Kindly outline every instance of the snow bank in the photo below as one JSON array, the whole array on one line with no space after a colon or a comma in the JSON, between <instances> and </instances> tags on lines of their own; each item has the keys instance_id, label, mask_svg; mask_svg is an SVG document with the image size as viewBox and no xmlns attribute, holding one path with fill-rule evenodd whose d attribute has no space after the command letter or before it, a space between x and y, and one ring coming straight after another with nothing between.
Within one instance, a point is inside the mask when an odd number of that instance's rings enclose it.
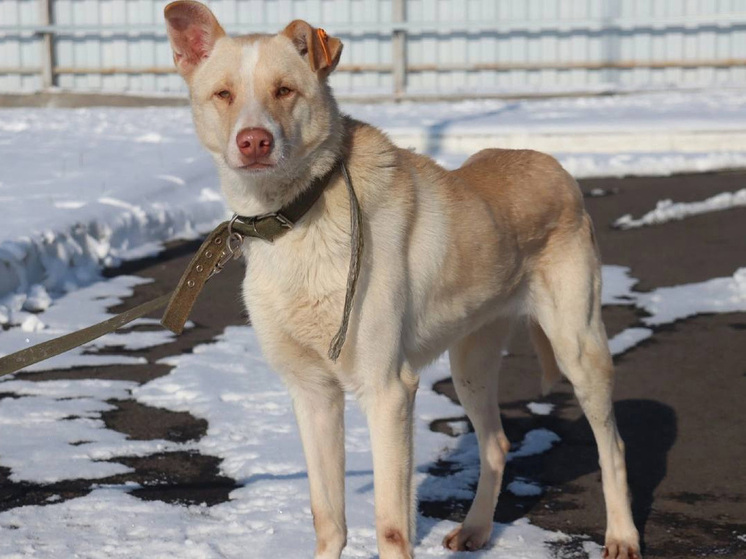
<instances>
[{"instance_id":1,"label":"snow bank","mask_svg":"<svg viewBox=\"0 0 746 559\"><path fill-rule=\"evenodd\" d=\"M603 177L652 176L666 176L685 173L702 173L728 169L746 168L746 140L739 145L730 147L739 147L744 151L721 151L685 153L677 152L626 152L578 154L559 152L554 154L566 170L577 179Z\"/></svg>"},{"instance_id":2,"label":"snow bank","mask_svg":"<svg viewBox=\"0 0 746 559\"><path fill-rule=\"evenodd\" d=\"M354 116L382 127L399 145L432 154L468 154L485 147L526 148L558 154L668 154L668 171L677 163L670 156L680 153L746 153L746 93L743 89L697 92L667 92L624 95L536 100L487 100L459 102L403 103L396 105L365 105L349 108ZM589 161L595 161L593 171L606 174L599 161L591 157ZM655 168L652 158L640 159L639 164ZM606 161L613 166L620 162Z\"/></svg>"},{"instance_id":3,"label":"snow bank","mask_svg":"<svg viewBox=\"0 0 746 559\"><path fill-rule=\"evenodd\" d=\"M3 217L0 221L0 323L9 321L8 314L18 309L37 312L45 310L56 296L92 282L98 277L102 268L116 265L122 260L156 254L164 242L179 238L195 238L212 228L226 213L212 165L195 138L189 112L184 109L115 109L97 108L73 110L51 109L0 109L0 201Z\"/></svg>"}]
</instances>

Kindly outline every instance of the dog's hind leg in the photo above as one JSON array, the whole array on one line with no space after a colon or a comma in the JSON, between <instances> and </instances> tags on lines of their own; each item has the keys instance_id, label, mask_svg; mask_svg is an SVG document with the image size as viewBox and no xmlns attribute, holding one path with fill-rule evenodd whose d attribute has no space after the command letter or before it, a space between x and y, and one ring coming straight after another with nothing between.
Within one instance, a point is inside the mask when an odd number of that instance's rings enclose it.
<instances>
[{"instance_id":1,"label":"dog's hind leg","mask_svg":"<svg viewBox=\"0 0 746 559\"><path fill-rule=\"evenodd\" d=\"M498 373L502 358L502 352L509 340L511 325L507 319L501 319L484 327L460 340L449 351L452 375L457 394L476 432L480 454L480 473L476 495L463 524L446 536L442 544L450 550L475 550L484 546L491 535L494 511L500 490L507 454L510 446L503 429L498 402Z\"/></svg>"},{"instance_id":2,"label":"dog's hind leg","mask_svg":"<svg viewBox=\"0 0 746 559\"><path fill-rule=\"evenodd\" d=\"M316 535L315 559L338 559L346 544L345 499L344 410L344 392L335 382L315 382L301 381L288 383L298 424L307 465L313 519Z\"/></svg>"},{"instance_id":3,"label":"dog's hind leg","mask_svg":"<svg viewBox=\"0 0 746 559\"><path fill-rule=\"evenodd\" d=\"M614 369L601 316L601 291L600 268L591 236L590 227L570 239L564 239L556 246L550 245L538 265L531 289L531 301L534 318L548 339L560 370L572 383L576 395L593 431L598 448L607 517L607 525L604 557L612 559L639 559L639 536L632 519L625 462L624 444L618 432L612 402Z\"/></svg>"}]
</instances>

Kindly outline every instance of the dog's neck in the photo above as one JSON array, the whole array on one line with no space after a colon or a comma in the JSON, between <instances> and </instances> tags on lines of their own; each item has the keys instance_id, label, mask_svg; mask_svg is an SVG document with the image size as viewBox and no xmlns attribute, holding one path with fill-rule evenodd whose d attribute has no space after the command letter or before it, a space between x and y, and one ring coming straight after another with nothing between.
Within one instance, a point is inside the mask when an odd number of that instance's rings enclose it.
<instances>
[{"instance_id":1,"label":"dog's neck","mask_svg":"<svg viewBox=\"0 0 746 559\"><path fill-rule=\"evenodd\" d=\"M279 163L278 169L267 175L251 175L231 169L216 157L216 162L222 190L230 209L236 214L246 216L255 216L278 211L287 206L311 185L315 179L325 176L337 165L342 155L344 132L344 126L341 118L335 118L327 136L320 144L308 152L301 161Z\"/></svg>"}]
</instances>

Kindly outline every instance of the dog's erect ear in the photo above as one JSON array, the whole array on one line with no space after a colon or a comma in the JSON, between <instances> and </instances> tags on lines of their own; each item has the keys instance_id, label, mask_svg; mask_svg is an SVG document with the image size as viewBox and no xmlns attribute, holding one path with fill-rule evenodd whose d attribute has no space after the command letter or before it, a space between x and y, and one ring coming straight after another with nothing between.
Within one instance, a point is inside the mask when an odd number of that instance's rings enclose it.
<instances>
[{"instance_id":1,"label":"dog's erect ear","mask_svg":"<svg viewBox=\"0 0 746 559\"><path fill-rule=\"evenodd\" d=\"M303 20L294 20L281 32L292 41L301 56L307 59L312 71L317 72L320 76L325 77L335 69L339 61L343 46L341 41L337 38L328 36L324 30L315 28Z\"/></svg>"},{"instance_id":2,"label":"dog's erect ear","mask_svg":"<svg viewBox=\"0 0 746 559\"><path fill-rule=\"evenodd\" d=\"M169 3L164 10L164 16L167 22L168 35L173 49L175 63L180 74L187 79L198 65L209 56L218 38L225 36L225 32L207 6L195 1L186 0Z\"/></svg>"}]
</instances>

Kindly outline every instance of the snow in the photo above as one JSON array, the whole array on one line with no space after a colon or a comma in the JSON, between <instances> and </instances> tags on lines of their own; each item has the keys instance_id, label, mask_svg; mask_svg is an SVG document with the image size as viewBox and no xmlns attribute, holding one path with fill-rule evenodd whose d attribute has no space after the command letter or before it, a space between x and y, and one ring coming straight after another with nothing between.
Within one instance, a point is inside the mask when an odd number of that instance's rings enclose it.
<instances>
[{"instance_id":1,"label":"snow","mask_svg":"<svg viewBox=\"0 0 746 559\"><path fill-rule=\"evenodd\" d=\"M717 91L710 90L683 92L657 92L616 95L564 97L546 99L476 100L457 102L404 102L393 104L348 105L344 108L356 107L355 116L384 128L392 128L392 120L396 125L396 129L430 129L456 131L476 129L480 131L491 130L498 121L504 131L521 132L559 133L571 130L579 133L611 130L635 133L658 130L659 121L671 122L671 128L677 131L704 130L741 130L746 106L746 96L743 89L724 89Z\"/></svg>"},{"instance_id":2,"label":"snow","mask_svg":"<svg viewBox=\"0 0 746 559\"><path fill-rule=\"evenodd\" d=\"M746 267L737 270L731 277L715 278L704 282L659 288L651 292L639 295L637 305L652 315L642 319L645 324L651 326L659 326L672 323L699 314L735 312L746 312Z\"/></svg>"},{"instance_id":3,"label":"snow","mask_svg":"<svg viewBox=\"0 0 746 559\"><path fill-rule=\"evenodd\" d=\"M23 303L23 309L32 312L41 312L48 309L52 300L43 285L34 285L30 289L25 301Z\"/></svg>"},{"instance_id":4,"label":"snow","mask_svg":"<svg viewBox=\"0 0 746 559\"><path fill-rule=\"evenodd\" d=\"M212 165L195 137L190 115L186 109L162 108L125 109L99 108L70 110L25 108L0 110L0 201L4 216L0 223L0 299L14 292L31 295L28 305L36 305L40 311L50 304L41 295L43 289L53 298L96 280L102 267L115 265L123 259L139 258L157 253L165 242L180 238L194 238L211 229L226 213Z\"/></svg>"},{"instance_id":5,"label":"snow","mask_svg":"<svg viewBox=\"0 0 746 559\"><path fill-rule=\"evenodd\" d=\"M0 391L15 397L0 399L0 465L10 468L12 480L47 483L68 479L99 479L128 472L130 468L111 460L121 456L144 456L175 450L193 450L222 458L222 472L238 481L241 487L233 491L228 502L213 506L186 506L138 500L126 493L139 486L131 484L102 486L82 498L14 509L0 514L0 555L6 557L40 556L139 557L145 545L153 556L206 557L240 556L248 546L259 555L302 556L314 547L305 466L287 392L280 380L264 362L251 327L230 327L214 343L198 346L193 353L166 359L175 368L167 375L140 386L132 382L99 380L41 381L6 380L0 384ZM416 406L416 477L419 500L471 499L478 476L478 450L473 432L455 438L428 430L434 418L459 416L462 410L432 390L432 381L448 374L447 359L441 358L424 375ZM618 304L634 305L650 313L642 322L656 325L678 320L694 313L746 310L746 268L729 277L640 293L633 290L636 280L625 267L604 267L604 278L608 280L603 300ZM347 412L347 494L350 534L346 557L368 557L375 554L370 447L364 418L351 400ZM134 397L143 404L191 413L208 421L208 432L199 442L182 444L165 441L135 441L104 427L100 413L113 408L109 401ZM115 304L144 280L123 276L69 293L44 313L52 329L62 328L58 320L74 324L101 319L107 305ZM488 553L495 557L549 558L546 543L566 539L561 533L542 530L523 519L507 525L496 524ZM439 543L454 523L418 517L417 553L420 558L450 556ZM534 429L516 444L509 461L546 452L560 440L556 433L546 429ZM506 490L523 497L539 495L544 489L528 478L512 479ZM428 475L429 467L439 457L453 464L453 473L445 476ZM548 406L533 402L528 405L533 413L549 412ZM596 555L599 547L589 541L583 545ZM86 361L87 355L73 355L71 361Z\"/></svg>"},{"instance_id":6,"label":"snow","mask_svg":"<svg viewBox=\"0 0 746 559\"><path fill-rule=\"evenodd\" d=\"M179 238L194 238L207 231L227 215L212 162L197 141L188 108L152 108L0 109L0 202L4 211L0 226L0 300L14 294L27 294L26 311L42 312L62 294L97 280L101 269L125 260L153 255L167 242ZM486 147L531 148L552 152L574 176L617 176L631 174L661 174L746 166L746 89L701 92L643 93L626 95L535 100L490 100L457 102L358 104L343 106L349 113L383 128L399 145L424 151L450 167L459 165L473 152ZM6 323L8 311L0 306L0 324ZM41 328L30 320L27 328Z\"/></svg>"},{"instance_id":7,"label":"snow","mask_svg":"<svg viewBox=\"0 0 746 559\"><path fill-rule=\"evenodd\" d=\"M22 332L41 332L46 326L37 316L33 315L29 315L24 317L23 321L20 325Z\"/></svg>"},{"instance_id":8,"label":"snow","mask_svg":"<svg viewBox=\"0 0 746 559\"><path fill-rule=\"evenodd\" d=\"M738 312L746 312L746 268L738 268L731 277L714 278L703 282L662 287L644 293L633 290L637 280L631 277L629 268L617 266L603 266L602 304L633 305L648 314L640 320L640 324L627 328L609 340L612 355L618 355L633 348L643 341L652 337L654 332L653 328L673 323L695 315Z\"/></svg>"},{"instance_id":9,"label":"snow","mask_svg":"<svg viewBox=\"0 0 746 559\"><path fill-rule=\"evenodd\" d=\"M556 433L544 428L540 428L528 432L525 437L523 442L518 449L509 453L509 459L522 458L541 454L549 450L552 446L560 441L560 437Z\"/></svg>"},{"instance_id":10,"label":"snow","mask_svg":"<svg viewBox=\"0 0 746 559\"><path fill-rule=\"evenodd\" d=\"M543 492L542 487L536 483L525 480L526 479L518 478L507 484L506 490L515 495L521 497L540 496Z\"/></svg>"},{"instance_id":11,"label":"snow","mask_svg":"<svg viewBox=\"0 0 746 559\"><path fill-rule=\"evenodd\" d=\"M123 455L139 455L189 446L159 441L128 441L124 435L103 428L98 416L111 406L105 401L132 396L144 404L188 412L209 422L207 435L189 447L222 459L222 471L242 485L231 493L230 501L210 507L143 502L127 494L135 485L100 487L84 497L63 502L13 509L0 514L0 556L19 557L30 554L40 557L140 557L144 547L155 557L240 557L250 548L255 556L299 557L309 554L315 545L305 464L289 397L281 380L262 359L252 327L230 327L214 343L198 346L193 353L164 360L175 367L169 374L141 386L121 381L11 381L0 384L4 391L20 397L0 400L0 423L9 434L0 444L1 465L11 468L13 479L51 482L73 476L94 479L128 471L125 465L103 461ZM431 418L457 414L460 408L430 389L431 381L448 374L447 359L440 359L425 375L416 405L416 478L419 483L418 498L428 500L474 495L471 487L479 475L473 460L476 445L429 430ZM348 544L344 557L370 557L376 553L370 447L365 418L351 400L346 413ZM496 558L543 559L550 556L545 544L567 538L562 533L543 530L523 519L513 523L495 525L490 554ZM418 517L417 557L460 557L444 550L440 542L455 523ZM550 431L541 429L529 432L510 459L544 452L560 439ZM458 474L437 478L426 473L435 459L444 456L455 463ZM58 421L74 414L75 420Z\"/></svg>"},{"instance_id":12,"label":"snow","mask_svg":"<svg viewBox=\"0 0 746 559\"><path fill-rule=\"evenodd\" d=\"M131 470L114 459L188 449L221 458L222 472L240 482L229 501L212 507L146 502L128 494L137 484L101 485L84 497L68 500L52 497L42 506L27 506L0 513L0 557L140 557L146 548L149 556L199 558L275 555L279 557L307 556L314 545L305 465L286 389L262 359L252 328L228 328L214 343L198 346L193 353L165 360L172 372L143 385L127 381L82 379L33 382L10 377L0 381L0 463L17 482L48 483L72 479L99 480ZM0 110L0 205L0 326L0 356L97 322L146 280L127 276L102 281L101 270L125 260L155 254L170 240L196 237L227 216L211 162L197 142L187 108L105 109L34 109ZM354 115L383 127L400 146L420 148L450 166L459 165L471 152L489 145L543 149L555 154L576 176L656 174L746 166L746 91L733 90L525 101L363 105L344 107ZM699 314L746 311L746 267L727 277L640 292L629 268L604 265L602 304L633 306L647 314L609 341L615 356L653 336L656 328ZM448 375L447 359L441 358L424 374L416 406L416 478L419 500L471 499L478 476L477 440L464 421L451 422L455 438L428 429L432 420L463 415L462 410L432 390L432 381ZM346 416L347 495L350 535L345 557L370 557L376 554L370 449L366 423L355 402L350 399ZM138 441L106 428L101 418L115 400L132 398L151 406L186 412L208 421L208 433L198 442ZM169 331L140 331L135 328L111 334L85 347L32 367L33 371L75 367L143 364L145 359L127 353L173 340ZM509 524L495 524L489 557L529 559L552 556L545 544L567 538L562 533L543 530L522 519ZM743 205L744 190L689 204L661 203L650 214L623 222L643 225ZM416 555L422 558L471 556L446 552L439 543L455 524L419 516ZM549 451L561 438L549 429L534 429L514 444L509 461ZM517 478L506 489L519 496L539 495L543 488L530 479ZM429 475L429 468L440 458L454 465L450 476ZM532 402L526 406L535 415L551 414L551 404ZM598 556L598 545L584 541L585 551Z\"/></svg>"},{"instance_id":13,"label":"snow","mask_svg":"<svg viewBox=\"0 0 746 559\"><path fill-rule=\"evenodd\" d=\"M546 403L531 402L527 404L527 407L532 414L537 415L545 416L550 415L554 408L554 404Z\"/></svg>"},{"instance_id":14,"label":"snow","mask_svg":"<svg viewBox=\"0 0 746 559\"><path fill-rule=\"evenodd\" d=\"M707 213L721 211L738 207L746 207L746 188L733 193L723 192L699 202L683 203L675 203L669 199L658 201L655 209L647 213L637 220L628 214L617 219L614 223L614 227L625 229L638 228L644 226L661 224L671 221L684 219L688 217Z\"/></svg>"},{"instance_id":15,"label":"snow","mask_svg":"<svg viewBox=\"0 0 746 559\"><path fill-rule=\"evenodd\" d=\"M653 332L650 328L636 327L629 327L609 340L609 348L612 355L619 355L635 347L643 341L653 336Z\"/></svg>"},{"instance_id":16,"label":"snow","mask_svg":"<svg viewBox=\"0 0 746 559\"><path fill-rule=\"evenodd\" d=\"M0 400L0 428L3 432L0 442L0 464L11 469L10 480L45 484L68 479L95 479L128 472L132 470L121 464L104 461L119 456L139 456L187 446L164 441L128 441L126 435L104 428L100 413L115 408L106 400L127 398L135 383L120 381L94 380L46 382L10 381L0 383L1 391L19 396Z\"/></svg>"},{"instance_id":17,"label":"snow","mask_svg":"<svg viewBox=\"0 0 746 559\"><path fill-rule=\"evenodd\" d=\"M22 293L5 299L6 306L0 305L8 315L8 323L21 326L0 333L0 355L6 355L30 346L97 323L113 316L107 309L116 306L125 298L131 296L136 286L148 283L148 280L132 276L119 276L109 280L97 282L62 296L41 315L31 314L21 309L26 298ZM136 350L163 344L174 340L174 335L169 331L160 329L153 331L121 331L107 335L91 343L61 355L28 367L26 371L38 371L74 367L126 364L141 364L146 362L144 358L110 353L99 353L103 349L116 347L127 350ZM148 324L154 321L141 321L137 324Z\"/></svg>"},{"instance_id":18,"label":"snow","mask_svg":"<svg viewBox=\"0 0 746 559\"><path fill-rule=\"evenodd\" d=\"M629 267L607 264L602 267L602 305L626 305L633 304L635 295L632 288L639 282L636 278L631 277Z\"/></svg>"},{"instance_id":19,"label":"snow","mask_svg":"<svg viewBox=\"0 0 746 559\"><path fill-rule=\"evenodd\" d=\"M685 173L702 173L728 169L746 168L746 142L740 141L731 145L732 148L737 147L743 151L699 152L650 152L636 153L630 150L625 152L580 154L557 152L552 152L559 160L567 171L578 179L600 177L649 176L666 176ZM663 127L669 123L662 123Z\"/></svg>"},{"instance_id":20,"label":"snow","mask_svg":"<svg viewBox=\"0 0 746 559\"><path fill-rule=\"evenodd\" d=\"M383 128L402 146L434 154L468 154L488 146L511 148L528 148L558 154L623 154L650 154L649 162L653 162L657 153L671 159L676 154L740 154L740 163L746 150L746 95L743 89L695 92L668 92L605 96L573 97L538 100L481 100L477 101L420 103L404 102L394 105L362 105L349 107L354 116ZM610 169L596 168L603 173L617 174L622 169L614 168L624 160L607 160Z\"/></svg>"},{"instance_id":21,"label":"snow","mask_svg":"<svg viewBox=\"0 0 746 559\"><path fill-rule=\"evenodd\" d=\"M18 559L32 555L40 558L83 557L87 559L140 558L146 548L148 557L159 558L208 559L269 556L286 558L309 557L314 549L309 508L283 507L297 487L284 481L266 483L252 495L212 507L195 506L183 507L157 502L144 502L130 496L120 488L101 488L82 498L39 507L24 507L0 515L0 553L6 559ZM545 559L551 556L544 545L548 542L565 540L567 536L542 530L522 519L496 527L487 553L496 559ZM442 548L440 541L455 524L421 517L418 527L417 557L423 559L445 557L453 559L473 557L474 553L453 553ZM352 526L343 558L376 557L375 536L370 524L361 524L357 509L348 508ZM600 551L595 543L591 548L596 555Z\"/></svg>"}]
</instances>

